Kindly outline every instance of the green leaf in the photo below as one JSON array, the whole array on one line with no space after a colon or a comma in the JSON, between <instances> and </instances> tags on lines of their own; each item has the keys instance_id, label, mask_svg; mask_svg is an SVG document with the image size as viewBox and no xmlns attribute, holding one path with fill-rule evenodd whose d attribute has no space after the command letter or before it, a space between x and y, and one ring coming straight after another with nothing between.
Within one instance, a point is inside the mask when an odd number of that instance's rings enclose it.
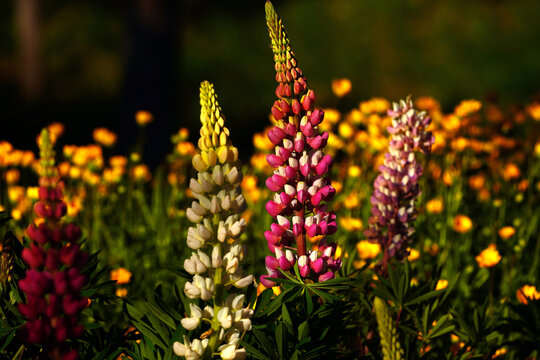
<instances>
[{"instance_id":1,"label":"green leaf","mask_svg":"<svg viewBox=\"0 0 540 360\"><path fill-rule=\"evenodd\" d=\"M306 320L300 324L298 328L298 340L300 341L308 336L309 336L309 324L308 320Z\"/></svg>"},{"instance_id":2,"label":"green leaf","mask_svg":"<svg viewBox=\"0 0 540 360\"><path fill-rule=\"evenodd\" d=\"M309 291L305 291L306 307L306 309L308 316L312 314L313 310L313 301L311 295Z\"/></svg>"},{"instance_id":3,"label":"green leaf","mask_svg":"<svg viewBox=\"0 0 540 360\"><path fill-rule=\"evenodd\" d=\"M150 301L147 305L149 310L160 320L171 328L176 330L177 325L172 317L170 316L157 306L156 302L153 296L150 296Z\"/></svg>"},{"instance_id":4,"label":"green leaf","mask_svg":"<svg viewBox=\"0 0 540 360\"><path fill-rule=\"evenodd\" d=\"M407 306L420 303L427 300L440 295L447 291L445 290L447 289L442 289L438 290L434 290L427 293L419 296L405 303L404 306Z\"/></svg>"},{"instance_id":5,"label":"green leaf","mask_svg":"<svg viewBox=\"0 0 540 360\"><path fill-rule=\"evenodd\" d=\"M275 336L276 337L277 349L279 354L279 358L281 359L285 358L283 356L283 349L285 341L284 333L283 328L283 323L281 322L280 321L276 327Z\"/></svg>"},{"instance_id":6,"label":"green leaf","mask_svg":"<svg viewBox=\"0 0 540 360\"><path fill-rule=\"evenodd\" d=\"M285 304L282 304L282 313L283 321L287 326L288 327L292 329L293 328L293 324L288 310Z\"/></svg>"}]
</instances>

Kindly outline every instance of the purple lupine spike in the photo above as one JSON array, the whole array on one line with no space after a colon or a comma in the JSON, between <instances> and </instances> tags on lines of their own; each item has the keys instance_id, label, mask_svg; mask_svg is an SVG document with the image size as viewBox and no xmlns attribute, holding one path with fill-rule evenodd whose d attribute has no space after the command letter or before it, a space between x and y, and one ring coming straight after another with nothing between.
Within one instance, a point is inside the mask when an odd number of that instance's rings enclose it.
<instances>
[{"instance_id":1,"label":"purple lupine spike","mask_svg":"<svg viewBox=\"0 0 540 360\"><path fill-rule=\"evenodd\" d=\"M275 260L267 259L268 276L262 276L261 280L265 286L274 284L267 278L283 276L277 269L288 271L297 263L302 277L317 281L323 281L334 276L332 271L339 270L340 259L334 259L334 252L329 256L325 256L321 250L311 252L306 249L307 237L321 236L324 245L325 237L336 232L335 214L327 210L325 203L333 198L335 191L327 177L332 165L332 158L323 151L328 139L328 132L320 132L319 125L324 119L324 111L314 109L315 93L307 88L307 84L291 49L281 21L270 2L266 3L267 23L274 53L277 87L275 92L278 99L273 104L271 112L277 124L268 132L268 138L275 146L275 152L267 156L267 163L276 170L266 181L267 187L276 194L266 205L266 211L277 220L265 234L269 249L275 253L278 267L275 267ZM333 276L323 274L330 268Z\"/></svg>"},{"instance_id":2,"label":"purple lupine spike","mask_svg":"<svg viewBox=\"0 0 540 360\"><path fill-rule=\"evenodd\" d=\"M380 267L383 274L386 273L388 261L392 256L402 261L408 254L408 248L411 242L410 236L414 231L412 224L417 214L414 204L416 199L420 194L418 179L422 174L423 170L415 155L418 151L429 153L435 137L426 129L432 120L422 112L418 112L414 109L410 96L406 99L394 104L392 109L387 112L392 118L392 125L388 127L388 131L391 135L388 151L385 155L384 164L379 167L380 173L374 181L374 190L370 200L372 205L372 215L369 221L370 226L364 233L370 241L379 243L383 250L383 259Z\"/></svg>"}]
</instances>

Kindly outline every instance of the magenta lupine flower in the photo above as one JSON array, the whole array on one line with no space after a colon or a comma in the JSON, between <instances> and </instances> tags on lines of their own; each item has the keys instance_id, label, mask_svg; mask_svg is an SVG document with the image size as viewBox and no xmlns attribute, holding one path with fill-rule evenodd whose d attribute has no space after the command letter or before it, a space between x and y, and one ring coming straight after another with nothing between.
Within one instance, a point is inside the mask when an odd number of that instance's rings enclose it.
<instances>
[{"instance_id":1,"label":"magenta lupine flower","mask_svg":"<svg viewBox=\"0 0 540 360\"><path fill-rule=\"evenodd\" d=\"M273 175L266 180L267 187L275 193L273 199L266 204L266 210L276 220L265 234L269 248L273 255L266 258L267 275L261 276L261 281L267 288L276 284L267 277L283 277L279 270L290 271L297 262L302 277L317 281L323 281L333 278L335 273L341 266L341 260L334 258L336 244L327 244L326 237L336 232L337 228L335 214L327 209L325 202L331 200L335 193L327 175L332 165L332 157L323 153L329 134L320 131L318 125L324 120L324 111L314 109L315 95L313 91L307 88L306 80L298 66L282 23L269 0L266 4L266 17L274 54L277 83L276 94L278 98L270 110L277 123L268 133L268 138L275 146L275 153L267 156L267 163L275 169ZM321 238L317 251L307 251L306 244L306 236Z\"/></svg>"},{"instance_id":2,"label":"magenta lupine flower","mask_svg":"<svg viewBox=\"0 0 540 360\"><path fill-rule=\"evenodd\" d=\"M22 258L29 267L24 278L19 281L19 287L25 294L26 302L17 304L21 314L28 319L19 333L25 343L43 346L43 355L51 359L78 359L78 352L69 346L69 341L82 335L84 328L79 322L79 314L88 304L88 298L81 297L81 290L87 282L87 276L81 273L81 268L87 263L88 255L82 251L77 243L81 235L80 229L74 224L63 224L60 219L66 214L67 208L62 199L62 191L58 184L58 176L54 164L54 153L47 130L42 130L40 143L41 166L39 184L39 199L34 208L40 225L31 224L26 231L32 243L22 251Z\"/></svg>"},{"instance_id":3,"label":"magenta lupine flower","mask_svg":"<svg viewBox=\"0 0 540 360\"><path fill-rule=\"evenodd\" d=\"M429 153L434 140L432 133L426 130L432 120L423 112L418 112L414 109L410 96L405 100L393 104L393 108L387 112L392 118L392 126L387 127L391 137L388 151L385 155L384 164L379 167L380 173L374 181L374 191L371 198L372 208L372 215L369 221L370 227L364 233L370 241L379 243L383 250L382 269L385 273L389 258L394 257L402 261L408 254L408 248L411 242L411 235L414 231L412 224L417 215L415 201L420 194L418 180L424 170L414 154L418 151Z\"/></svg>"}]
</instances>

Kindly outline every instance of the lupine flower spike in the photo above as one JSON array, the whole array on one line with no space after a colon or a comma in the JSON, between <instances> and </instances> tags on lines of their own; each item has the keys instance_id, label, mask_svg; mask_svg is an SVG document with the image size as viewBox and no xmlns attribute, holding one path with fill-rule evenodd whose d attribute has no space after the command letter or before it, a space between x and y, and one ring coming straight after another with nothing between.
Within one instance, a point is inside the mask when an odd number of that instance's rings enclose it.
<instances>
[{"instance_id":1,"label":"lupine flower spike","mask_svg":"<svg viewBox=\"0 0 540 360\"><path fill-rule=\"evenodd\" d=\"M268 0L266 4L266 18L274 55L277 86L275 94L278 98L270 110L277 124L268 132L268 138L275 146L275 153L267 156L267 163L275 169L273 175L266 180L267 187L275 193L273 199L266 204L266 209L275 221L265 235L270 251L275 255L266 257L267 275L261 276L261 282L268 287L276 285L268 277L283 277L282 271L290 271L297 264L301 276L312 281L323 281L334 278L334 274L341 266L341 260L335 258L336 244L326 242L326 236L331 235L337 230L335 213L328 211L325 202L331 199L336 193L327 176L333 162L330 155L325 155L323 151L329 136L327 132L320 132L318 125L323 121L324 111L314 109L315 95L313 91L307 88L306 80L298 65L291 48L281 20ZM307 237L320 239L317 251L308 251L306 245Z\"/></svg>"},{"instance_id":2,"label":"lupine flower spike","mask_svg":"<svg viewBox=\"0 0 540 360\"><path fill-rule=\"evenodd\" d=\"M67 208L62 198L62 191L58 181L58 175L55 165L55 155L48 131L44 128L40 137L40 157L39 199L34 208L36 219L28 228L27 233L31 241L22 253L22 258L29 267L24 278L19 281L19 287L25 294L26 302L18 304L19 312L28 319L20 331L20 335L27 344L38 344L43 346L43 355L51 359L78 359L77 351L71 348L70 341L81 336L84 329L79 322L80 313L88 304L88 298L81 297L81 290L87 282L87 276L81 273L81 267L85 265L88 259L87 254L81 250L77 243L81 235L80 229L74 224L64 224L61 219L66 214Z\"/></svg>"},{"instance_id":3,"label":"lupine flower spike","mask_svg":"<svg viewBox=\"0 0 540 360\"><path fill-rule=\"evenodd\" d=\"M423 171L422 167L415 154L417 151L430 152L434 139L433 135L426 130L432 120L422 112L418 112L414 109L410 96L405 100L393 104L393 108L387 112L392 118L392 125L387 128L392 137L391 138L388 151L385 155L384 163L379 167L380 173L374 181L374 191L371 199L372 207L371 211L372 215L369 221L369 227L364 233L371 242L379 243L383 250L383 258L379 268L382 274L386 274L389 259L393 257L402 260L407 257L413 231L412 224L417 215L415 201L420 194L418 180Z\"/></svg>"},{"instance_id":4,"label":"lupine flower spike","mask_svg":"<svg viewBox=\"0 0 540 360\"><path fill-rule=\"evenodd\" d=\"M190 316L181 320L184 329L191 330L206 326L200 339L190 339L184 336L184 343L175 342L173 348L175 353L188 359L211 358L218 353L222 359L243 359L246 355L245 349L238 347L242 333L251 329L251 317L254 310L243 307L244 295L229 290L233 287L242 288L254 283L253 275L243 276L240 264L244 255L244 250L238 239L247 225L240 215L245 202L240 190L242 175L238 158L238 152L229 139L229 131L224 124L224 119L212 84L203 81L200 90L201 114L202 124L198 146L201 152L193 157L193 165L198 172L197 177L190 180L190 188L197 200L188 209L186 215L195 224L188 229L187 245L194 250L190 258L185 260L184 265L185 270L194 276L193 281L185 284L184 292L188 298L205 300L210 303L202 309L194 304L190 304Z\"/></svg>"}]
</instances>

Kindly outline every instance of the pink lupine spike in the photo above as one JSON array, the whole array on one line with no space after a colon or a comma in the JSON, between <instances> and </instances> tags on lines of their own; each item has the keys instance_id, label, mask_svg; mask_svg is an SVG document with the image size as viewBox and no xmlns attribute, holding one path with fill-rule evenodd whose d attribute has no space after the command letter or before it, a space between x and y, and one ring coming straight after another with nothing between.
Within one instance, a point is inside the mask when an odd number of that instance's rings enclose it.
<instances>
[{"instance_id":1,"label":"pink lupine spike","mask_svg":"<svg viewBox=\"0 0 540 360\"><path fill-rule=\"evenodd\" d=\"M319 125L322 121L324 116L324 112L321 110L314 110L310 117L310 121L313 126L315 126Z\"/></svg>"},{"instance_id":2,"label":"pink lupine spike","mask_svg":"<svg viewBox=\"0 0 540 360\"><path fill-rule=\"evenodd\" d=\"M318 279L319 282L323 282L334 278L335 276L333 271L329 271L319 276Z\"/></svg>"},{"instance_id":3,"label":"pink lupine spike","mask_svg":"<svg viewBox=\"0 0 540 360\"><path fill-rule=\"evenodd\" d=\"M285 169L286 176L291 180L295 180L297 176L297 170L294 168L290 166L287 166ZM277 189L276 191L278 191Z\"/></svg>"},{"instance_id":4,"label":"pink lupine spike","mask_svg":"<svg viewBox=\"0 0 540 360\"><path fill-rule=\"evenodd\" d=\"M304 151L305 144L305 140L303 136L302 136L297 139L295 139L294 144L294 148L297 153L302 153L303 149Z\"/></svg>"},{"instance_id":5,"label":"pink lupine spike","mask_svg":"<svg viewBox=\"0 0 540 360\"><path fill-rule=\"evenodd\" d=\"M282 158L274 154L268 154L266 158L269 165L275 168L279 167L279 166L283 165L284 161Z\"/></svg>"},{"instance_id":6,"label":"pink lupine spike","mask_svg":"<svg viewBox=\"0 0 540 360\"><path fill-rule=\"evenodd\" d=\"M325 270L325 263L323 259L321 258L319 258L314 261L311 261L310 264L311 269L316 273L319 274Z\"/></svg>"},{"instance_id":7,"label":"pink lupine spike","mask_svg":"<svg viewBox=\"0 0 540 360\"><path fill-rule=\"evenodd\" d=\"M281 256L278 260L279 264L279 266L282 270L286 271L291 269L292 267L292 265L285 256Z\"/></svg>"},{"instance_id":8,"label":"pink lupine spike","mask_svg":"<svg viewBox=\"0 0 540 360\"><path fill-rule=\"evenodd\" d=\"M269 255L265 257L265 263L266 267L272 269L276 270L278 267L279 260L274 257Z\"/></svg>"},{"instance_id":9,"label":"pink lupine spike","mask_svg":"<svg viewBox=\"0 0 540 360\"><path fill-rule=\"evenodd\" d=\"M272 178L270 176L265 182L266 186L272 191L276 192L280 190L281 188L282 187L274 183Z\"/></svg>"},{"instance_id":10,"label":"pink lupine spike","mask_svg":"<svg viewBox=\"0 0 540 360\"><path fill-rule=\"evenodd\" d=\"M275 145L279 145L281 142L285 137L287 135L284 130L278 127L274 127L269 131L267 135L269 140Z\"/></svg>"},{"instance_id":11,"label":"pink lupine spike","mask_svg":"<svg viewBox=\"0 0 540 360\"><path fill-rule=\"evenodd\" d=\"M271 231L267 230L264 234L266 239L268 243L276 244L280 242L281 236L275 234Z\"/></svg>"},{"instance_id":12,"label":"pink lupine spike","mask_svg":"<svg viewBox=\"0 0 540 360\"><path fill-rule=\"evenodd\" d=\"M280 214L283 209L283 206L273 201L268 201L265 207L266 207L267 212L272 216L275 217Z\"/></svg>"},{"instance_id":13,"label":"pink lupine spike","mask_svg":"<svg viewBox=\"0 0 540 360\"><path fill-rule=\"evenodd\" d=\"M291 155L291 151L283 147L279 147L278 153L279 151L279 156L283 159L284 163Z\"/></svg>"},{"instance_id":14,"label":"pink lupine spike","mask_svg":"<svg viewBox=\"0 0 540 360\"><path fill-rule=\"evenodd\" d=\"M297 129L295 125L291 123L287 123L285 126L285 130L286 132L289 136L294 137L296 135L297 131Z\"/></svg>"},{"instance_id":15,"label":"pink lupine spike","mask_svg":"<svg viewBox=\"0 0 540 360\"><path fill-rule=\"evenodd\" d=\"M321 192L317 192L315 195L311 196L311 198L310 200L312 205L316 206L319 205L322 199L322 195Z\"/></svg>"},{"instance_id":16,"label":"pink lupine spike","mask_svg":"<svg viewBox=\"0 0 540 360\"><path fill-rule=\"evenodd\" d=\"M271 288L275 286L276 286L276 283L274 281L268 280L269 277L273 277L269 275L262 275L260 278L261 283L267 288Z\"/></svg>"}]
</instances>

